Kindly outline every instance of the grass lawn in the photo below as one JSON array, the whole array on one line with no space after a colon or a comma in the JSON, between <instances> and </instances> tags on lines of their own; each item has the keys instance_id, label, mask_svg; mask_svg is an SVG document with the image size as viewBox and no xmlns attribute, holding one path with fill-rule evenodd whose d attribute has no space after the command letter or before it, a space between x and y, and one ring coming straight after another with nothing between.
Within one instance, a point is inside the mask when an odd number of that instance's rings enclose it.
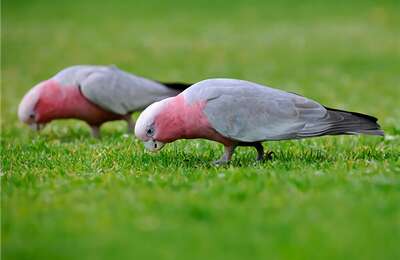
<instances>
[{"instance_id":1,"label":"grass lawn","mask_svg":"<svg viewBox=\"0 0 400 260\"><path fill-rule=\"evenodd\" d=\"M4 259L361 259L400 259L400 1L294 1L284 0L271 3L264 1L152 1L36 1L2 0L1 67L1 253ZM99 140L91 139L89 129L84 123L74 120L57 121L49 124L40 135L18 122L16 113L18 104L24 93L37 82L48 78L61 69L74 64L115 64L125 70L158 80L195 82L212 77L230 77L250 80L305 95L328 106L371 114L377 117L387 134L386 138L344 136L264 143L265 147L275 152L275 159L262 163L254 163L255 149L239 148L228 167L215 167L210 163L222 154L222 145L202 140L180 141L168 145L158 154L147 154L139 141L125 134L126 126L123 122L108 123L102 130L103 138Z\"/></svg>"}]
</instances>

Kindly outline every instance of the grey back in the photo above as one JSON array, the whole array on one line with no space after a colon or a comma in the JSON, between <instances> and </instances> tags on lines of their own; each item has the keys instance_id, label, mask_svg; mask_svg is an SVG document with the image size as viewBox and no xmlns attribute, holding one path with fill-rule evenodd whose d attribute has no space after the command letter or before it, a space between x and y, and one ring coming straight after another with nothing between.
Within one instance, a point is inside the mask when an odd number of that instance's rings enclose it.
<instances>
[{"instance_id":1,"label":"grey back","mask_svg":"<svg viewBox=\"0 0 400 260\"><path fill-rule=\"evenodd\" d=\"M198 101L206 101L206 105L204 111L211 125L221 134L232 139L244 142L253 142L267 140L277 140L299 138L299 133L320 127L325 127L320 123L327 115L327 110L320 104L314 101L298 95L246 81L231 79L210 79L199 82L183 92L186 100L190 103Z\"/></svg>"},{"instance_id":2,"label":"grey back","mask_svg":"<svg viewBox=\"0 0 400 260\"><path fill-rule=\"evenodd\" d=\"M171 89L157 82L131 74L121 70L114 66L103 66L80 65L70 67L60 72L53 78L63 85L74 85L80 88L83 95L92 102L106 110L119 114L124 115L134 111L141 110L154 102L164 99L168 97L177 95L180 91Z\"/></svg>"}]
</instances>

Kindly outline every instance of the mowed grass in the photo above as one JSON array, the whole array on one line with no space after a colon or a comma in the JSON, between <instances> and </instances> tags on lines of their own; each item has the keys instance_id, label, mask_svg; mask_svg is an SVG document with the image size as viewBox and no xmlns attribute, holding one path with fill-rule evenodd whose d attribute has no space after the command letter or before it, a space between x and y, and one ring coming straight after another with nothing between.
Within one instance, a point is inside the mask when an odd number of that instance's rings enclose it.
<instances>
[{"instance_id":1,"label":"mowed grass","mask_svg":"<svg viewBox=\"0 0 400 260\"><path fill-rule=\"evenodd\" d=\"M2 2L1 165L1 252L5 259L301 259L400 259L400 223L400 7L398 1L320 1L281 1L274 3L259 1L217 1L213 3L194 1L103 1L67 1L63 2L6 0ZM328 106L376 115L387 134L386 138L345 136L327 137L297 141L267 142L263 146L275 152L274 160L255 164L255 149L239 148L230 166L214 167L211 162L222 154L222 145L202 140L179 141L168 145L158 154L147 154L139 141L125 134L126 127L123 122L108 123L102 130L103 137L100 141L90 137L88 127L82 122L71 120L53 122L38 135L17 121L16 111L20 99L29 88L65 67L76 64L114 64L136 74L160 80L194 82L213 77L230 77L251 80L308 96Z\"/></svg>"}]
</instances>

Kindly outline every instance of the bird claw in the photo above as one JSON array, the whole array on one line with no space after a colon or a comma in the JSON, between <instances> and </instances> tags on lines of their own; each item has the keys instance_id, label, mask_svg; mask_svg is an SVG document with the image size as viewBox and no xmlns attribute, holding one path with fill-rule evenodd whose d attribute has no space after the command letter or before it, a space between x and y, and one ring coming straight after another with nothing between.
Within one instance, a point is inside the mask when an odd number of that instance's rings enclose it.
<instances>
[{"instance_id":1,"label":"bird claw","mask_svg":"<svg viewBox=\"0 0 400 260\"><path fill-rule=\"evenodd\" d=\"M273 156L276 154L272 151L269 151L267 152L261 156L259 156L257 157L257 161L261 162L262 161L268 161L273 159Z\"/></svg>"},{"instance_id":2,"label":"bird claw","mask_svg":"<svg viewBox=\"0 0 400 260\"><path fill-rule=\"evenodd\" d=\"M213 165L216 166L221 166L226 165L230 162L229 161L222 159L217 160L213 161Z\"/></svg>"},{"instance_id":3,"label":"bird claw","mask_svg":"<svg viewBox=\"0 0 400 260\"><path fill-rule=\"evenodd\" d=\"M275 155L276 154L272 151L268 151L265 155L265 159L268 160L272 160Z\"/></svg>"}]
</instances>

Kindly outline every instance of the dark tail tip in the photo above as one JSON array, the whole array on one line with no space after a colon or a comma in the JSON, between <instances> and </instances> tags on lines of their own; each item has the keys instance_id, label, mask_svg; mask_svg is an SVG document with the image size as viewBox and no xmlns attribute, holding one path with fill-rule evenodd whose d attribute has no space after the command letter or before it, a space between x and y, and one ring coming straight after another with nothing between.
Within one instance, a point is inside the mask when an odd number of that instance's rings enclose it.
<instances>
[{"instance_id":1,"label":"dark tail tip","mask_svg":"<svg viewBox=\"0 0 400 260\"><path fill-rule=\"evenodd\" d=\"M335 109L327 107L325 107L328 111L332 111L345 113L349 114L362 118L372 121L376 123L378 120L377 118L370 115L368 115L356 112L352 112L343 110Z\"/></svg>"},{"instance_id":2,"label":"dark tail tip","mask_svg":"<svg viewBox=\"0 0 400 260\"><path fill-rule=\"evenodd\" d=\"M194 85L189 83L173 82L159 82L162 84L168 87L169 88L180 91L182 91L186 89L192 85Z\"/></svg>"},{"instance_id":3,"label":"dark tail tip","mask_svg":"<svg viewBox=\"0 0 400 260\"><path fill-rule=\"evenodd\" d=\"M332 114L333 118L335 114L339 114L342 119L334 124L333 129L341 129L343 133L352 134L362 134L371 135L384 136L384 132L381 128L379 124L377 123L378 119L372 116L360 113L341 110L324 107Z\"/></svg>"}]
</instances>

